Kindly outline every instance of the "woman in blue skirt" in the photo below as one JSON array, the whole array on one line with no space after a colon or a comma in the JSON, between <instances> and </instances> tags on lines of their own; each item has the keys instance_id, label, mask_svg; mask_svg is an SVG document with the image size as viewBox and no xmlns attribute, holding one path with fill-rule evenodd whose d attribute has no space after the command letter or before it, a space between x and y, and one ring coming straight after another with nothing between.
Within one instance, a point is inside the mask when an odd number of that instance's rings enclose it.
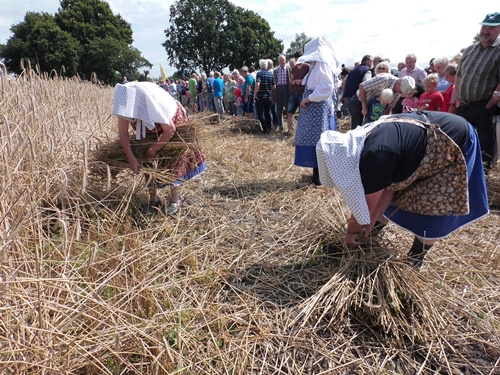
<instances>
[{"instance_id":1,"label":"woman in blue skirt","mask_svg":"<svg viewBox=\"0 0 500 375\"><path fill-rule=\"evenodd\" d=\"M352 212L344 239L347 245L358 245L357 237L368 236L373 227L379 232L388 220L415 234L414 242L408 254L411 265L418 269L422 266L425 255L437 239L443 238L459 228L484 216L489 212L485 181L478 137L473 127L464 118L448 113L430 111L385 116L374 122L344 133L328 131L323 134L317 148L320 177L322 184L338 188Z\"/></svg>"},{"instance_id":2,"label":"woman in blue skirt","mask_svg":"<svg viewBox=\"0 0 500 375\"><path fill-rule=\"evenodd\" d=\"M327 130L336 130L335 111L337 102L336 93L339 85L338 78L341 71L341 66L331 45L324 37L320 36L305 45L304 54L296 62L300 63L311 62L309 73L304 77L303 82L305 89L299 115L295 140L295 157L294 164L302 167L313 168L312 186L320 185L316 153L315 149L322 133Z\"/></svg>"}]
</instances>

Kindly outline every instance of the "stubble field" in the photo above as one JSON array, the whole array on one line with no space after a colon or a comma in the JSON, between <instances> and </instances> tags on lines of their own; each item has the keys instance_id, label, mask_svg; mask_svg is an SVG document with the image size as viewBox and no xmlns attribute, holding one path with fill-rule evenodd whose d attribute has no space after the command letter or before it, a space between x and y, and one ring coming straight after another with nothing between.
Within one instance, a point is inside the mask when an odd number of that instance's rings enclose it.
<instances>
[{"instance_id":1,"label":"stubble field","mask_svg":"<svg viewBox=\"0 0 500 375\"><path fill-rule=\"evenodd\" d=\"M181 186L182 205L179 216L169 219L162 213L143 215L139 212L148 200L142 176L126 171L117 175L93 159L98 146L116 139L116 119L111 116L113 89L74 80L42 79L32 74L16 80L0 78L0 374L495 374L500 373L500 247L500 216L497 210L500 175L496 169L487 177L493 208L487 217L435 244L420 273L405 266L404 256L413 238L392 224L361 248L344 249L341 240L349 213L336 190L324 188L299 190L294 187L306 171L293 165L293 139L278 133L261 135L252 121L229 119L216 123L204 114L190 117L199 128L208 168L202 176ZM168 191L162 191L161 196L168 201Z\"/></svg>"}]
</instances>

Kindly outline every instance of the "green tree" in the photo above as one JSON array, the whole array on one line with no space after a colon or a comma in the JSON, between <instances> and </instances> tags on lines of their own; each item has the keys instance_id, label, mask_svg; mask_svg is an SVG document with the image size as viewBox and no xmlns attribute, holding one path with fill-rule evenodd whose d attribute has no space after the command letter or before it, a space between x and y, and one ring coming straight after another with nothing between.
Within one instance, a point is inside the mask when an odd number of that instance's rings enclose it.
<instances>
[{"instance_id":1,"label":"green tree","mask_svg":"<svg viewBox=\"0 0 500 375\"><path fill-rule=\"evenodd\" d=\"M283 50L283 45L281 40L275 38L267 22L255 13L233 5L228 0L179 0L170 7L170 28L165 30L166 40L162 45L166 50L170 65L180 69L195 70L200 69L206 72L213 70L219 70L229 66L230 68L256 64L259 58L268 58L278 54Z\"/></svg>"},{"instance_id":2,"label":"green tree","mask_svg":"<svg viewBox=\"0 0 500 375\"><path fill-rule=\"evenodd\" d=\"M119 72L121 76L125 75L130 76L139 74L138 67L152 67L151 63L141 55L140 51L131 45L133 41L131 25L119 15L114 15L108 3L101 0L61 0L59 12L54 16L61 29L70 33L81 44L81 58L78 72L85 78L89 79L93 72L97 74L98 78L107 83L116 83L116 72Z\"/></svg>"},{"instance_id":3,"label":"green tree","mask_svg":"<svg viewBox=\"0 0 500 375\"><path fill-rule=\"evenodd\" d=\"M233 7L233 9L229 9L231 22L227 25L226 32L227 39L224 42L224 50L226 53L226 65L231 69L240 67L244 65L248 66L253 65L257 67L259 59L272 59L277 62L278 55L282 53L284 46L281 40L276 38L267 21L254 12L238 7Z\"/></svg>"},{"instance_id":4,"label":"green tree","mask_svg":"<svg viewBox=\"0 0 500 375\"><path fill-rule=\"evenodd\" d=\"M290 47L286 50L285 55L287 59L288 60L292 58L296 52L300 50L304 51L304 48L306 44L310 42L313 38L309 37L303 32L300 34L295 33L295 40L294 40L290 43Z\"/></svg>"},{"instance_id":5,"label":"green tree","mask_svg":"<svg viewBox=\"0 0 500 375\"><path fill-rule=\"evenodd\" d=\"M47 13L27 12L24 21L11 27L13 35L1 50L2 55L9 69L17 73L21 72L20 60L29 60L33 67L38 64L41 71L60 70L63 65L68 76L78 74L85 79L90 79L95 72L98 79L109 84L118 82L121 78L117 75L139 76L139 67L152 67L151 63L141 55L140 51L131 45L133 41L131 26L119 15L114 15L107 2L100 0L61 0L59 11L53 16Z\"/></svg>"},{"instance_id":6,"label":"green tree","mask_svg":"<svg viewBox=\"0 0 500 375\"><path fill-rule=\"evenodd\" d=\"M60 29L55 21L53 16L47 13L41 13L27 12L23 21L16 25L12 26L11 30L13 35L7 42L2 51L2 56L5 60L5 64L12 72L19 73L22 71L20 64L20 60L30 61L32 67L38 65L41 71L50 71L53 69L60 71L63 65L67 75L74 75L77 71L79 56L79 43L70 34Z\"/></svg>"}]
</instances>

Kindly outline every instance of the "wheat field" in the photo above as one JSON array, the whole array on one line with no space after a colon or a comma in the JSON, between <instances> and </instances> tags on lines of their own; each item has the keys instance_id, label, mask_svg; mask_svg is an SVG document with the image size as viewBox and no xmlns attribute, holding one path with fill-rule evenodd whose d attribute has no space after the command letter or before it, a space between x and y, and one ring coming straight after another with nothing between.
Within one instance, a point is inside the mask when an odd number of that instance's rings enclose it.
<instances>
[{"instance_id":1,"label":"wheat field","mask_svg":"<svg viewBox=\"0 0 500 375\"><path fill-rule=\"evenodd\" d=\"M14 80L3 75L0 84L0 374L455 374L500 374L500 240L500 219L496 194L500 191L499 174L496 169L487 177L492 205L491 214L434 245L420 273L406 266L404 259L413 237L391 224L378 237L357 248L344 248L341 241L349 212L336 191L325 188L298 190L294 185L309 171L293 166L293 139L277 133L262 136L253 120L224 118L219 123L202 113L190 117L199 128L208 166L206 173L182 185L180 215L169 219L161 212L145 215L141 210L148 200L143 177L126 170L117 173L93 158L98 147L117 139L116 119L111 116L113 89L84 82L28 73ZM168 189L160 193L168 201Z\"/></svg>"}]
</instances>

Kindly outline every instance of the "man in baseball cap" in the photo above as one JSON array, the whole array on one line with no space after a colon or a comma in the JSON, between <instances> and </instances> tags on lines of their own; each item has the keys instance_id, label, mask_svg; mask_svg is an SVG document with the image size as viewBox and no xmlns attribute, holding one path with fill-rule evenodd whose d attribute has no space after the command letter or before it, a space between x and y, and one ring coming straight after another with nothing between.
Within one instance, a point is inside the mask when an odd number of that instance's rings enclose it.
<instances>
[{"instance_id":1,"label":"man in baseball cap","mask_svg":"<svg viewBox=\"0 0 500 375\"><path fill-rule=\"evenodd\" d=\"M491 68L500 66L500 12L486 14L485 19L480 24L479 41L466 48L459 64L455 78L455 91L457 99L456 103L457 107L456 114L463 117L471 123L478 132L485 169L490 169L497 153L496 146L496 123L494 119L500 112L500 96L493 94L500 90L500 78L497 70Z\"/></svg>"},{"instance_id":2,"label":"man in baseball cap","mask_svg":"<svg viewBox=\"0 0 500 375\"><path fill-rule=\"evenodd\" d=\"M500 12L494 12L496 13L491 13L486 16L483 22L479 23L482 25L487 26L499 26L500 24Z\"/></svg>"}]
</instances>

